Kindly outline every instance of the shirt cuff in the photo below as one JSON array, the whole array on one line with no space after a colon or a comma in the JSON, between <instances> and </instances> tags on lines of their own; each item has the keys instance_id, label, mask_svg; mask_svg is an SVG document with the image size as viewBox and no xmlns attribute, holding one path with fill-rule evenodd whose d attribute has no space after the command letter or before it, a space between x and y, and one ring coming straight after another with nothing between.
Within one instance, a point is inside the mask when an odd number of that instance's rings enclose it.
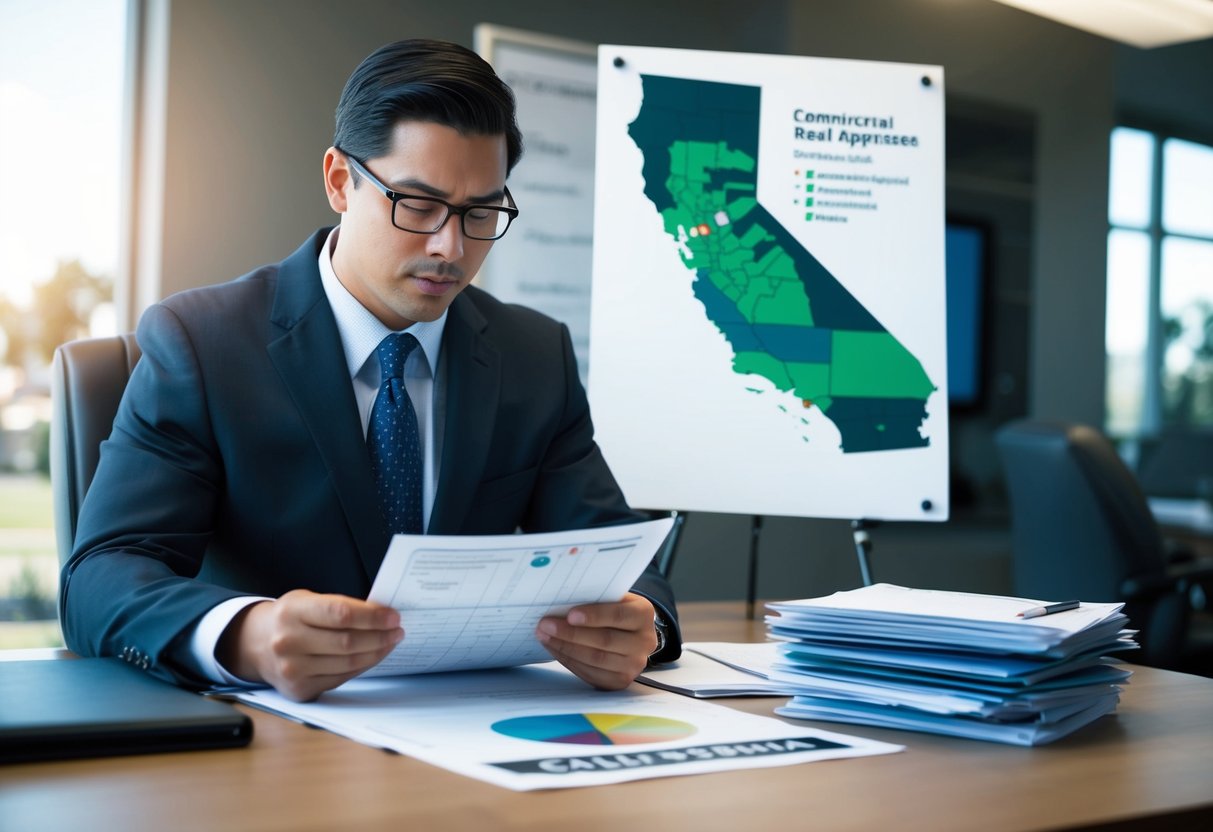
<instances>
[{"instance_id":1,"label":"shirt cuff","mask_svg":"<svg viewBox=\"0 0 1213 832\"><path fill-rule=\"evenodd\" d=\"M215 606L200 619L190 638L190 652L196 664L204 673L209 680L217 684L252 687L256 684L233 675L219 662L215 654L220 637L239 612L253 604L272 599L255 596L242 596L230 599Z\"/></svg>"}]
</instances>

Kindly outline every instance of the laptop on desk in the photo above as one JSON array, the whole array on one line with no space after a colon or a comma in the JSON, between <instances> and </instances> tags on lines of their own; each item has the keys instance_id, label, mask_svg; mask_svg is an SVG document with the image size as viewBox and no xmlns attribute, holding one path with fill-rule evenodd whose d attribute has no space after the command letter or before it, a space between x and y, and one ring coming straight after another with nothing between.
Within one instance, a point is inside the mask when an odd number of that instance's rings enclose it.
<instances>
[{"instance_id":1,"label":"laptop on desk","mask_svg":"<svg viewBox=\"0 0 1213 832\"><path fill-rule=\"evenodd\" d=\"M157 680L114 659L57 660L0 662L0 763L246 746L252 738L252 723L249 717L228 704L207 699Z\"/></svg>"}]
</instances>

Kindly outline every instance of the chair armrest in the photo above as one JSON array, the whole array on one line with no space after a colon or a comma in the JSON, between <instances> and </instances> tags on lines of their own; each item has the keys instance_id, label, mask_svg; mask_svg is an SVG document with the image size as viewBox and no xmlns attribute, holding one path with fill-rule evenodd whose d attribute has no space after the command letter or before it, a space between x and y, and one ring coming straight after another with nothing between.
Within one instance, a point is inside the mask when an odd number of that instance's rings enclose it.
<instances>
[{"instance_id":1,"label":"chair armrest","mask_svg":"<svg viewBox=\"0 0 1213 832\"><path fill-rule=\"evenodd\" d=\"M1144 575L1127 577L1121 584L1121 595L1126 601L1147 600L1158 596L1177 592L1181 590L1179 582L1168 574L1151 573Z\"/></svg>"},{"instance_id":2,"label":"chair armrest","mask_svg":"<svg viewBox=\"0 0 1213 832\"><path fill-rule=\"evenodd\" d=\"M1206 581L1213 579L1213 559L1207 558L1200 558L1167 566L1167 575L1177 580L1188 584Z\"/></svg>"},{"instance_id":3,"label":"chair armrest","mask_svg":"<svg viewBox=\"0 0 1213 832\"><path fill-rule=\"evenodd\" d=\"M1213 583L1213 559L1201 559L1169 565L1165 573L1128 577L1121 585L1121 591L1125 599L1135 599L1173 592L1185 593L1194 585L1203 585Z\"/></svg>"}]
</instances>

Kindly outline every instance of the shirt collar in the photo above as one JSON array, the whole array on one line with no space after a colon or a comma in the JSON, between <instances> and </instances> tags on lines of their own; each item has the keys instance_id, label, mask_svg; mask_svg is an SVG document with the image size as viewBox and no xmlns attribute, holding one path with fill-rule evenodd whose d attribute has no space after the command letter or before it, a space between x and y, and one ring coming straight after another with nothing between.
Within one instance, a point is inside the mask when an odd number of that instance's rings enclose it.
<instances>
[{"instance_id":1,"label":"shirt collar","mask_svg":"<svg viewBox=\"0 0 1213 832\"><path fill-rule=\"evenodd\" d=\"M320 251L318 262L323 287L335 317L351 378L357 376L383 339L393 332L355 298L339 280L332 266L331 253L339 233L340 225L331 231ZM417 322L402 331L415 335L421 347L431 377L438 363L442 338L449 309L433 322Z\"/></svg>"}]
</instances>

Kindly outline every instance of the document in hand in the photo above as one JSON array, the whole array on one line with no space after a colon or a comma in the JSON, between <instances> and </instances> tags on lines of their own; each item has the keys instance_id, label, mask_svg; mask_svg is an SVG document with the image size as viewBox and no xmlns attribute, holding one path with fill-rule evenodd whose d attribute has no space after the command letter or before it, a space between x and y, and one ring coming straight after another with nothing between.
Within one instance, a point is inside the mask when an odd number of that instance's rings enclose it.
<instances>
[{"instance_id":1,"label":"document in hand","mask_svg":"<svg viewBox=\"0 0 1213 832\"><path fill-rule=\"evenodd\" d=\"M642 523L555 533L489 536L394 536L373 585L368 599L400 610L405 637L389 656L363 676L379 676L504 667L551 660L550 656L535 636L536 626L544 616L565 614L574 605L621 600L652 559L671 528L673 520L667 518Z\"/></svg>"},{"instance_id":2,"label":"document in hand","mask_svg":"<svg viewBox=\"0 0 1213 832\"><path fill-rule=\"evenodd\" d=\"M1119 603L1082 603L1075 609L1034 618L1020 617L1023 612L1046 604L1038 600L916 589L881 584L825 597L769 605L768 627L772 636L783 641L769 679L797 685L796 696L776 713L787 716L917 730L1024 745L1049 743L1116 709L1119 687L1131 674L1103 658L1109 652L1136 648Z\"/></svg>"}]
</instances>

